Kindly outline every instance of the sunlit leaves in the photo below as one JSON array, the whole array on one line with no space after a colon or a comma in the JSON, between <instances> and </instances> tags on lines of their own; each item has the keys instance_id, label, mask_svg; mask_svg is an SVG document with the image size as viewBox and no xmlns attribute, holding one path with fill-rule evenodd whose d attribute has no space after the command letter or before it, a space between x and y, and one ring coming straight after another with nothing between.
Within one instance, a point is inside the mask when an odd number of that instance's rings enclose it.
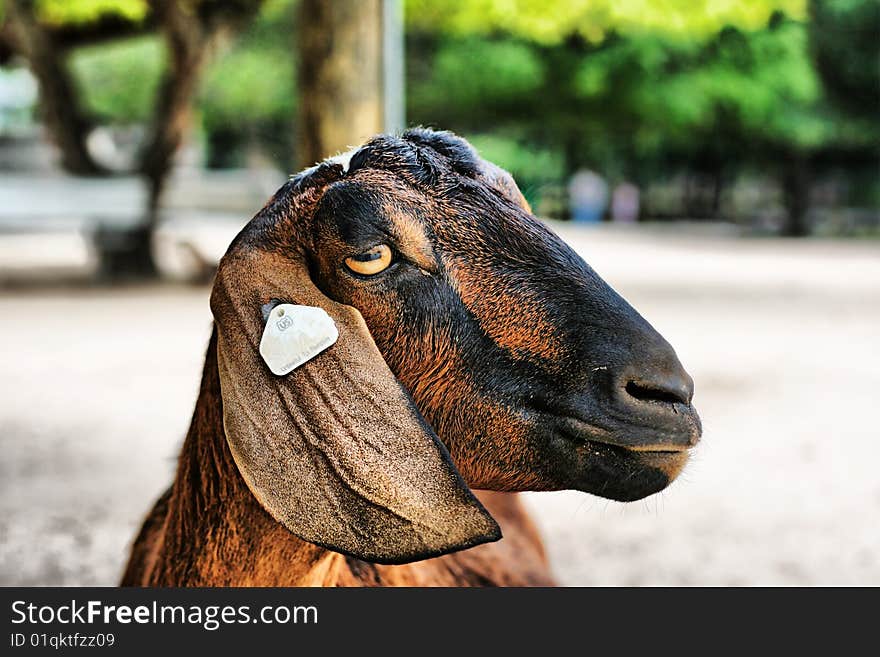
<instances>
[{"instance_id":1,"label":"sunlit leaves","mask_svg":"<svg viewBox=\"0 0 880 657\"><path fill-rule=\"evenodd\" d=\"M593 43L600 42L608 32L649 32L705 38L729 25L742 29L755 29L765 25L774 11L781 11L794 18L806 17L806 0L511 0L406 0L406 18L408 26L417 30L438 31L457 36L476 34L487 35L502 33L548 45L559 43L571 35L578 35Z\"/></svg>"},{"instance_id":2,"label":"sunlit leaves","mask_svg":"<svg viewBox=\"0 0 880 657\"><path fill-rule=\"evenodd\" d=\"M36 4L39 17L44 23L58 25L67 23L72 24L82 24L92 22L104 16L113 16L136 22L143 20L146 16L149 10L146 0L37 0Z\"/></svg>"}]
</instances>

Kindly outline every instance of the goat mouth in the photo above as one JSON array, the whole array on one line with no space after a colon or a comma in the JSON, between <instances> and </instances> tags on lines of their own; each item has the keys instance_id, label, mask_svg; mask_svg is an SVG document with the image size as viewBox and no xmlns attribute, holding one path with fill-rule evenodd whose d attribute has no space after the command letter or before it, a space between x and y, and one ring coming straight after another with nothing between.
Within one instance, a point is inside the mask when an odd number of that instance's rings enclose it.
<instances>
[{"instance_id":1,"label":"goat mouth","mask_svg":"<svg viewBox=\"0 0 880 657\"><path fill-rule=\"evenodd\" d=\"M629 446L625 448L631 451L638 453L646 453L662 455L665 454L679 454L686 453L692 448L687 446L676 447L648 445L646 446L638 445L636 446Z\"/></svg>"},{"instance_id":2,"label":"goat mouth","mask_svg":"<svg viewBox=\"0 0 880 657\"><path fill-rule=\"evenodd\" d=\"M570 473L566 487L618 501L629 502L639 500L663 490L681 473L689 460L688 451L634 451L628 448L604 442L584 441L577 446L576 472Z\"/></svg>"},{"instance_id":3,"label":"goat mouth","mask_svg":"<svg viewBox=\"0 0 880 657\"><path fill-rule=\"evenodd\" d=\"M702 426L698 413L692 404L656 402L646 409L619 403L614 400L585 405L582 400L548 400L538 396L529 400L524 409L526 414L577 446L588 442L609 445L639 454L672 455L685 453L699 442L702 432Z\"/></svg>"},{"instance_id":4,"label":"goat mouth","mask_svg":"<svg viewBox=\"0 0 880 657\"><path fill-rule=\"evenodd\" d=\"M631 414L614 405L577 409L567 405L542 403L532 399L528 405L526 413L547 442L556 472L550 475L561 488L572 489L623 502L638 500L662 490L678 477L688 463L691 451L701 436L701 424L695 410L689 406L685 413L646 417Z\"/></svg>"},{"instance_id":5,"label":"goat mouth","mask_svg":"<svg viewBox=\"0 0 880 657\"><path fill-rule=\"evenodd\" d=\"M701 435L701 425L695 413L683 418L685 421L670 425L652 426L630 423L611 430L599 427L594 424L571 416L559 417L557 426L563 435L576 443L590 443L608 445L639 455L673 456L685 454L697 444Z\"/></svg>"},{"instance_id":6,"label":"goat mouth","mask_svg":"<svg viewBox=\"0 0 880 657\"><path fill-rule=\"evenodd\" d=\"M620 501L633 501L662 490L682 472L690 459L690 452L700 435L699 425L654 428L631 425L610 431L572 417L557 417L556 430L580 456L578 460L587 476L580 490Z\"/></svg>"}]
</instances>

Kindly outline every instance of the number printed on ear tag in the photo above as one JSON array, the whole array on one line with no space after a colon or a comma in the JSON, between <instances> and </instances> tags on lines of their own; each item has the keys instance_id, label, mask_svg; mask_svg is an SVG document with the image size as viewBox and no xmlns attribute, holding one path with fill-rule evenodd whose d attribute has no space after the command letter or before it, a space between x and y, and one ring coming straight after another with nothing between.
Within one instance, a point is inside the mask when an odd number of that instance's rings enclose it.
<instances>
[{"instance_id":1,"label":"number printed on ear tag","mask_svg":"<svg viewBox=\"0 0 880 657\"><path fill-rule=\"evenodd\" d=\"M273 373L280 376L285 375L322 352L338 340L338 331L332 318L322 308L289 304L282 304L275 307L270 313L264 329L259 349L261 355Z\"/></svg>"}]
</instances>

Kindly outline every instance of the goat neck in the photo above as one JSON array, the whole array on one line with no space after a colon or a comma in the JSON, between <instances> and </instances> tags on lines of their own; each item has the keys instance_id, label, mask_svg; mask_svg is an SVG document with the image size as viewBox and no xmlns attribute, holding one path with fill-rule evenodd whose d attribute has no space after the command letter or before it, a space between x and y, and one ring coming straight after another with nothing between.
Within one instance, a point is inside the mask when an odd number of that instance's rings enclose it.
<instances>
[{"instance_id":1,"label":"goat neck","mask_svg":"<svg viewBox=\"0 0 880 657\"><path fill-rule=\"evenodd\" d=\"M242 479L231 454L223 431L222 404L216 356L216 328L210 340L198 399L180 458L175 482L168 494L164 526L154 547L155 559L146 578L152 583L175 586L213 585L295 586L332 584L344 560L343 556L301 540L275 521L255 499Z\"/></svg>"}]
</instances>

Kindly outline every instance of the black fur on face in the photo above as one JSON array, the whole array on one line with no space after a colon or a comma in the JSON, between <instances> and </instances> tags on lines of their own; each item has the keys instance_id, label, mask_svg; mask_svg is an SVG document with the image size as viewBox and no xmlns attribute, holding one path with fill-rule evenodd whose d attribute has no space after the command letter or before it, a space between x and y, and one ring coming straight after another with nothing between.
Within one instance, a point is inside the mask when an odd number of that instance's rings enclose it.
<instances>
[{"instance_id":1,"label":"black fur on face","mask_svg":"<svg viewBox=\"0 0 880 657\"><path fill-rule=\"evenodd\" d=\"M479 158L466 141L448 133L416 129L397 137L379 136L352 154L347 170L331 160L293 179L282 194L321 188L311 215L300 225L313 281L328 297L359 310L385 360L449 450L458 469L471 487L500 490L578 489L618 500L635 500L664 488L682 469L702 430L691 401L693 385L669 344L561 239L534 217L509 175ZM376 275L359 275L345 263L385 244L392 252L391 265Z\"/></svg>"}]
</instances>

